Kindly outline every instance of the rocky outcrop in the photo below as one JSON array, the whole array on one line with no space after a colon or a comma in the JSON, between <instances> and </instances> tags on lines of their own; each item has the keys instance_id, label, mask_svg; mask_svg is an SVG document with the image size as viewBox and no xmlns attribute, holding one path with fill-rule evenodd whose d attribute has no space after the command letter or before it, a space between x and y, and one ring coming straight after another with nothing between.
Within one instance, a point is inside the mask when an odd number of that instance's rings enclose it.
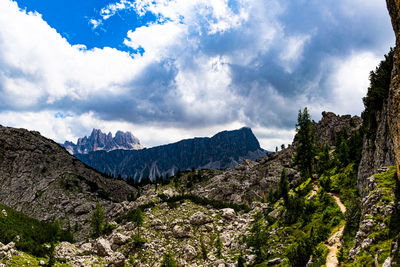
<instances>
[{"instance_id":1,"label":"rocky outcrop","mask_svg":"<svg viewBox=\"0 0 400 267\"><path fill-rule=\"evenodd\" d=\"M394 59L391 82L390 86L389 95L389 101L388 116L391 135L393 142L398 177L400 178L400 49L400 2L397 0L386 0L389 13L391 17L392 24L396 38L396 47L394 53Z\"/></svg>"},{"instance_id":2,"label":"rocky outcrop","mask_svg":"<svg viewBox=\"0 0 400 267\"><path fill-rule=\"evenodd\" d=\"M335 114L331 112L322 112L322 118L319 122L315 124L314 128L315 128L317 138L317 142L319 145L328 144L331 146L335 145L337 137L340 132L345 131L350 135L351 135L353 131L357 130L361 127L362 121L360 117L358 116L344 115L340 116Z\"/></svg>"},{"instance_id":3,"label":"rocky outcrop","mask_svg":"<svg viewBox=\"0 0 400 267\"><path fill-rule=\"evenodd\" d=\"M395 178L395 169L393 168L383 168L379 170L380 174L375 174L367 178L363 190L364 194L361 203L361 214L359 228L358 232L356 234L353 248L349 252L349 259L354 260L365 251L371 251L370 247L378 244L383 237L387 238L389 243L396 237L393 235L388 235L390 227L393 227L392 222L396 222L398 219L393 216L397 216L399 206L397 202L393 188L396 183ZM386 253L390 254L390 245L385 248L380 246L381 249L386 249Z\"/></svg>"},{"instance_id":4,"label":"rocky outcrop","mask_svg":"<svg viewBox=\"0 0 400 267\"><path fill-rule=\"evenodd\" d=\"M149 177L152 181L158 176L164 176L167 174L174 174L178 169L182 170L199 169L220 169L233 168L244 159L248 159L255 160L266 155L266 151L261 148L257 139L254 135L250 128L243 128L238 130L221 132L210 138L197 138L184 140L172 144L134 151L116 150L110 152L102 151L91 152L88 154L78 154L77 157L90 166L102 172L114 174L114 176L121 175L125 178L128 176L133 178L138 181L145 177Z\"/></svg>"},{"instance_id":5,"label":"rocky outcrop","mask_svg":"<svg viewBox=\"0 0 400 267\"><path fill-rule=\"evenodd\" d=\"M136 150L145 148L140 144L140 140L131 134L133 133L127 132L117 131L115 137L112 136L111 132L107 134L103 133L98 129L94 129L89 137L86 136L78 139L77 144L72 143L74 142L67 141L62 145L66 150L72 154L86 154L90 152L97 151L110 151L118 149L129 150Z\"/></svg>"},{"instance_id":6,"label":"rocky outcrop","mask_svg":"<svg viewBox=\"0 0 400 267\"><path fill-rule=\"evenodd\" d=\"M367 178L373 174L378 172L378 168L379 169L384 166L391 166L395 164L395 157L393 144L390 133L388 120L387 116L388 112L388 105L386 100L381 111L377 111L376 118L377 123L378 121L378 126L375 130L374 136L372 137L367 134L364 135L363 144L362 155L358 171L358 191L362 194L367 182Z\"/></svg>"},{"instance_id":7,"label":"rocky outcrop","mask_svg":"<svg viewBox=\"0 0 400 267\"><path fill-rule=\"evenodd\" d=\"M97 201L100 201L107 211L113 208L116 202L125 200L130 192L136 190L123 182L108 179L98 172L88 167L67 152L58 144L42 136L37 132L0 126L0 202L37 219L51 221L58 217L65 227L68 220L72 226L76 224L84 231L89 226L83 226L83 222L88 218Z\"/></svg>"}]
</instances>

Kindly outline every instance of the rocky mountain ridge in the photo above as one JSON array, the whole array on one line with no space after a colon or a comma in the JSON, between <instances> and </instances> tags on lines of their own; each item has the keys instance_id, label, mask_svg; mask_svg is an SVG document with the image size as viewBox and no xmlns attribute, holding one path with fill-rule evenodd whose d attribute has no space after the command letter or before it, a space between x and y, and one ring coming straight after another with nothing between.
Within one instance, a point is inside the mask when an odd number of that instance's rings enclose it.
<instances>
[{"instance_id":1,"label":"rocky mountain ridge","mask_svg":"<svg viewBox=\"0 0 400 267\"><path fill-rule=\"evenodd\" d=\"M64 226L68 221L72 225L77 224L87 234L88 225L83 224L93 209L97 201L101 202L107 210L113 208L116 202L126 200L127 195L136 190L123 182L108 179L100 173L90 168L71 155L57 143L42 136L37 132L0 126L0 203L8 206L40 220L51 221L58 217Z\"/></svg>"},{"instance_id":2,"label":"rocky mountain ridge","mask_svg":"<svg viewBox=\"0 0 400 267\"><path fill-rule=\"evenodd\" d=\"M103 133L100 129L93 129L91 134L88 138L87 136L78 139L76 144L72 143L74 142L67 141L62 145L66 150L72 154L87 154L94 151L110 151L118 149L127 150L139 150L144 148L137 137L133 136L131 132L127 132L117 131L114 138L111 132L107 134Z\"/></svg>"},{"instance_id":3,"label":"rocky mountain ridge","mask_svg":"<svg viewBox=\"0 0 400 267\"><path fill-rule=\"evenodd\" d=\"M243 128L238 130L221 132L210 138L198 138L183 140L176 143L145 149L134 151L116 150L108 152L104 151L97 151L86 154L77 154L76 156L85 163L94 168L102 172L111 174L115 176L121 175L123 178L132 177L135 181L139 181L143 178L148 177L153 180L157 177L165 176L166 174L173 175L178 169L182 170L199 169L220 169L233 168L244 159L248 159L255 160L266 155L267 152L263 150L250 128Z\"/></svg>"}]
</instances>

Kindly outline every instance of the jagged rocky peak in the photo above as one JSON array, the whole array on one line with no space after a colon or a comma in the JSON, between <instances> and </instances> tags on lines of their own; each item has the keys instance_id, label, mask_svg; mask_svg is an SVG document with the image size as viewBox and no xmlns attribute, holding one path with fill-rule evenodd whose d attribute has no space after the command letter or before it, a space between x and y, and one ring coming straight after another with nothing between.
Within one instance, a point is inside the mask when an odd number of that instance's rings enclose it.
<instances>
[{"instance_id":1,"label":"jagged rocky peak","mask_svg":"<svg viewBox=\"0 0 400 267\"><path fill-rule=\"evenodd\" d=\"M137 151L131 151L117 150L106 153L103 151L96 151L85 154L75 154L79 159L94 168L102 172L113 174L115 176L120 175L125 178L129 176L138 181L148 176L152 181L158 176L164 176L168 173L170 175L176 173L178 169L182 170L199 169L220 169L233 168L245 159L255 160L265 156L268 152L261 148L257 139L250 128L244 127L237 130L220 132L209 139L208 137L187 139L174 143Z\"/></svg>"},{"instance_id":2,"label":"jagged rocky peak","mask_svg":"<svg viewBox=\"0 0 400 267\"><path fill-rule=\"evenodd\" d=\"M325 143L331 145L335 145L337 135L341 132L345 130L349 135L355 130L360 128L362 124L362 120L359 116L343 115L337 115L332 112L326 112L322 112L322 116L321 120L317 123L315 125L317 136L317 142L321 145Z\"/></svg>"},{"instance_id":3,"label":"jagged rocky peak","mask_svg":"<svg viewBox=\"0 0 400 267\"><path fill-rule=\"evenodd\" d=\"M114 138L111 132L107 133L109 134L104 133L99 129L94 129L89 137L86 136L78 139L77 144L67 141L62 145L72 154L87 154L90 152L101 150L110 151L118 149L129 150L137 150L145 148L140 144L140 140L130 132L117 131Z\"/></svg>"}]
</instances>

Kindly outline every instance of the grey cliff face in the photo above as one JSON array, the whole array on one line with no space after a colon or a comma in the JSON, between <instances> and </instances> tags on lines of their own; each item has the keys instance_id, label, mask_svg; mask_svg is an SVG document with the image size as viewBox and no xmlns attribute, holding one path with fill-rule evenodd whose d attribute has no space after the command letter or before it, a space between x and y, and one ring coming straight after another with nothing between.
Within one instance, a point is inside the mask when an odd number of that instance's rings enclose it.
<instances>
[{"instance_id":1,"label":"grey cliff face","mask_svg":"<svg viewBox=\"0 0 400 267\"><path fill-rule=\"evenodd\" d=\"M375 139L370 138L367 134L364 137L363 143L362 156L358 171L358 182L357 184L359 192L363 195L363 190L367 182L367 178L374 174L378 172L378 169L384 166L390 166L395 164L395 156L393 142L390 133L388 119L388 104L385 100L382 110L377 112L376 119L378 126L376 130L376 135Z\"/></svg>"},{"instance_id":2,"label":"grey cliff face","mask_svg":"<svg viewBox=\"0 0 400 267\"><path fill-rule=\"evenodd\" d=\"M148 177L153 180L156 176L163 176L167 174L174 174L178 169L187 170L192 168L199 169L205 168L212 169L220 169L233 168L244 159L248 159L255 160L266 155L266 153L260 146L258 141L252 132L250 128L244 128L234 131L225 131L217 134L211 138L197 138L185 140L176 143L135 151L114 150L109 152L103 151L90 152L89 154L78 154L77 157L90 166L102 172L118 175L133 177L136 181L144 177Z\"/></svg>"},{"instance_id":3,"label":"grey cliff face","mask_svg":"<svg viewBox=\"0 0 400 267\"><path fill-rule=\"evenodd\" d=\"M345 129L349 135L354 131L359 129L361 127L362 121L360 117L358 116L344 115L340 116L335 114L331 112L322 112L322 118L319 122L315 124L315 130L317 134L317 142L319 145L328 144L331 146L335 146L337 135Z\"/></svg>"},{"instance_id":4,"label":"grey cliff face","mask_svg":"<svg viewBox=\"0 0 400 267\"><path fill-rule=\"evenodd\" d=\"M110 151L118 149L133 150L142 149L143 147L140 143L139 139L132 135L132 133L128 132L117 131L117 132L114 138L111 133L106 134L98 129L94 129L89 137L86 136L78 139L77 144L72 143L74 142L66 141L63 145L66 149L66 150L72 154L86 154L93 151L100 151L98 150L106 151Z\"/></svg>"},{"instance_id":5,"label":"grey cliff face","mask_svg":"<svg viewBox=\"0 0 400 267\"><path fill-rule=\"evenodd\" d=\"M85 165L52 140L46 139L37 132L0 126L0 202L24 213L40 220L53 220L58 217L62 222L70 221L71 225L80 224L87 219L96 202L100 201L106 209L112 208L115 202L125 200L130 192L135 190L123 182L107 179L101 174Z\"/></svg>"}]
</instances>

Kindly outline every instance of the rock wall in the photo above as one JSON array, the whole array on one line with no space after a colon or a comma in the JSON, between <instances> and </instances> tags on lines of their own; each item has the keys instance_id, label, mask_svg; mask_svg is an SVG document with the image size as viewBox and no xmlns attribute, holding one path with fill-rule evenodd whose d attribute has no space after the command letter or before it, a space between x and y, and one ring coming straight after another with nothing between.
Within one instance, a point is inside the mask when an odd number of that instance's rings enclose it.
<instances>
[{"instance_id":1,"label":"rock wall","mask_svg":"<svg viewBox=\"0 0 400 267\"><path fill-rule=\"evenodd\" d=\"M363 190L367 182L367 178L377 172L381 167L394 165L395 161L395 157L394 153L393 144L390 134L387 113L388 115L388 105L387 101L385 102L382 110L377 112L376 120L378 123L378 127L376 131L376 136L374 140L373 140L365 135L364 138L363 145L362 156L358 171L358 181L357 185L360 193L363 194Z\"/></svg>"},{"instance_id":2,"label":"rock wall","mask_svg":"<svg viewBox=\"0 0 400 267\"><path fill-rule=\"evenodd\" d=\"M400 36L400 0L387 0L387 6L389 13L391 17L392 24L396 37L396 46L394 56L394 66L392 72L392 77L390 89L389 94L389 101L388 116L391 135L393 142L398 177L400 177L400 168L399 170L400 162L400 52L399 48Z\"/></svg>"},{"instance_id":3,"label":"rock wall","mask_svg":"<svg viewBox=\"0 0 400 267\"><path fill-rule=\"evenodd\" d=\"M341 131L346 130L349 135L354 131L360 128L362 122L361 118L357 116L345 115L340 116L335 114L331 112L327 112L323 111L322 114L322 118L319 122L315 124L314 128L315 127L317 142L320 146L326 143L331 146L335 146L337 136Z\"/></svg>"}]
</instances>

